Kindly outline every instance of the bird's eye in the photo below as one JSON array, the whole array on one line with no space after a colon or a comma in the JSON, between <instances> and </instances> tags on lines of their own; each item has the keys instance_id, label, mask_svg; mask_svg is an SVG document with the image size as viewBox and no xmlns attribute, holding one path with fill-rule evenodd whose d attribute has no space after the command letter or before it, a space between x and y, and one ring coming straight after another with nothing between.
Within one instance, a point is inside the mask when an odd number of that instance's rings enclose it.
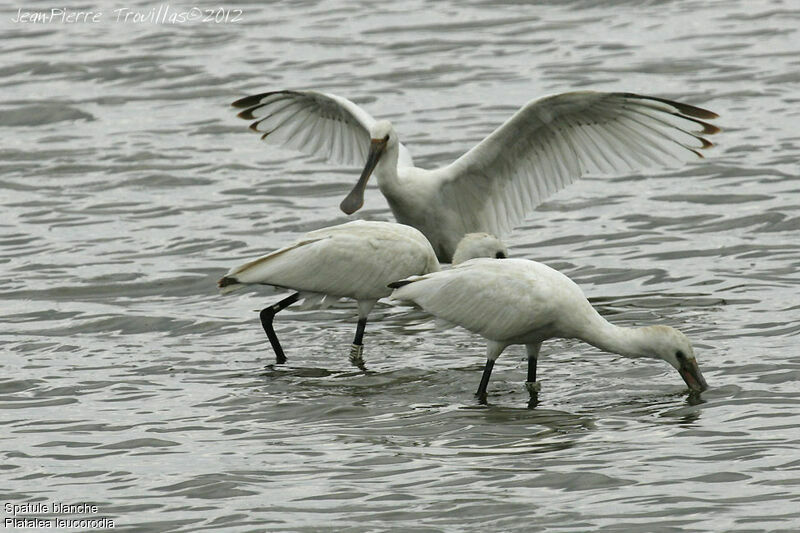
<instances>
[{"instance_id":1,"label":"bird's eye","mask_svg":"<svg viewBox=\"0 0 800 533\"><path fill-rule=\"evenodd\" d=\"M383 139L384 142L388 142L390 136L389 135L388 133Z\"/></svg>"},{"instance_id":2,"label":"bird's eye","mask_svg":"<svg viewBox=\"0 0 800 533\"><path fill-rule=\"evenodd\" d=\"M502 252L500 251L496 253L495 258L500 259L506 258L506 255Z\"/></svg>"},{"instance_id":3,"label":"bird's eye","mask_svg":"<svg viewBox=\"0 0 800 533\"><path fill-rule=\"evenodd\" d=\"M686 358L686 356L683 351L679 350L675 353L676 358L681 361L685 360Z\"/></svg>"}]
</instances>

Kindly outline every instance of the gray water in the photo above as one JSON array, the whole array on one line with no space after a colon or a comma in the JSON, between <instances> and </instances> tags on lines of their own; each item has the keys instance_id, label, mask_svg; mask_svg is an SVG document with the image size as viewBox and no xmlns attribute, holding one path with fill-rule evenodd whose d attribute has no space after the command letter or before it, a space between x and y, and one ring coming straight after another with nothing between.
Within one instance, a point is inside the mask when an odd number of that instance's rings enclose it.
<instances>
[{"instance_id":1,"label":"gray water","mask_svg":"<svg viewBox=\"0 0 800 533\"><path fill-rule=\"evenodd\" d=\"M793 1L570 2L377 2L336 0L239 4L240 22L164 24L115 21L116 8L147 14L157 3L102 4L98 23L12 23L22 5L5 4L0 12L0 136L0 347L0 504L64 504L94 503L98 512L32 514L49 518L109 518L122 531L649 531L800 531L800 297L800 129L800 6ZM287 310L275 320L290 362L277 368L255 312L282 295L270 288L221 298L214 282L229 267L292 241L299 233L348 220L337 207L359 172L260 143L228 104L249 93L282 88L313 88L347 96L378 117L391 119L422 167L450 162L535 96L577 89L623 90L674 98L715 110L724 129L705 158L682 168L580 180L545 203L507 239L512 255L546 262L574 278L606 317L620 325L669 324L688 333L711 389L692 402L678 374L659 361L632 361L571 341L546 342L538 371L543 387L538 408L527 409L524 349L512 347L498 360L485 407L473 398L483 363L483 340L460 329L441 329L421 312L380 303L366 331L367 375L348 365L347 354L355 323L355 306L345 302L326 310ZM391 221L392 216L374 185L359 217Z\"/></svg>"}]
</instances>

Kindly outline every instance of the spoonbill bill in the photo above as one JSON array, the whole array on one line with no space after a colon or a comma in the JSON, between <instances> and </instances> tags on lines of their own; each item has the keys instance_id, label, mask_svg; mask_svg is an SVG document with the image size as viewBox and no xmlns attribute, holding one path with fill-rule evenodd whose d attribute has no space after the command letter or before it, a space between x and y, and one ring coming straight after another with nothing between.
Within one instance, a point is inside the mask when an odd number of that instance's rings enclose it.
<instances>
[{"instance_id":1,"label":"spoonbill bill","mask_svg":"<svg viewBox=\"0 0 800 533\"><path fill-rule=\"evenodd\" d=\"M231 269L218 283L220 291L224 294L246 285L263 284L293 290L292 294L260 312L261 323L275 353L278 365L286 362L286 357L273 327L273 320L276 314L301 299L308 299L313 302L328 298L351 298L357 300L358 320L349 360L363 370L363 337L368 315L379 298L391 295L388 283L414 275L421 275L439 270L439 263L430 244L421 232L410 226L387 222L357 220L348 223L324 228L307 233L290 245ZM457 252L464 260L476 257L506 257L506 247L492 235L467 235Z\"/></svg>"},{"instance_id":2,"label":"spoonbill bill","mask_svg":"<svg viewBox=\"0 0 800 533\"><path fill-rule=\"evenodd\" d=\"M486 363L477 393L481 401L486 399L487 387L495 361L508 345L525 344L528 357L528 370L526 386L534 398L540 388L536 378L536 367L542 341L553 338L577 338L602 350L633 358L662 359L675 368L692 391L701 392L708 386L700 371L690 342L685 335L673 328L661 325L636 328L620 327L607 322L590 304L577 284L563 274L543 264L525 259L508 259L501 261L475 259L463 263L449 270L413 277L390 284L395 289L391 299L412 302L436 317L465 328L487 339Z\"/></svg>"},{"instance_id":3,"label":"spoonbill bill","mask_svg":"<svg viewBox=\"0 0 800 533\"><path fill-rule=\"evenodd\" d=\"M458 242L467 233L484 232L503 237L548 197L586 173L612 174L673 165L701 155L700 151L713 145L703 136L717 133L719 128L705 121L718 117L711 111L676 101L630 93L581 91L558 94L532 100L473 148L448 165L430 171L417 167L389 120L376 120L352 101L336 95L309 90L283 90L252 95L233 102L232 106L244 109L237 116L252 121L250 128L262 134L263 140L348 165L365 165L356 185L339 206L348 215L362 207L365 187L372 173L376 173L379 187L398 222L418 228L429 240L441 262L450 262Z\"/></svg>"}]
</instances>

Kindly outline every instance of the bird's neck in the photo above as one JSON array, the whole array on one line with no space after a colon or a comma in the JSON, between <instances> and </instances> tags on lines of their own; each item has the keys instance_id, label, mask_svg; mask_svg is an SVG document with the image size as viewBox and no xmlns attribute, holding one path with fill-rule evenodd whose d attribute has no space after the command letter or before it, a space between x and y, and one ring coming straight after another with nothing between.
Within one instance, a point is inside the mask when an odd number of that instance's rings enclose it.
<instances>
[{"instance_id":1,"label":"bird's neck","mask_svg":"<svg viewBox=\"0 0 800 533\"><path fill-rule=\"evenodd\" d=\"M382 191L386 187L390 188L396 186L399 181L398 172L399 146L395 143L393 146L387 147L385 151L382 155L375 169L375 173L378 179L378 184Z\"/></svg>"},{"instance_id":2,"label":"bird's neck","mask_svg":"<svg viewBox=\"0 0 800 533\"><path fill-rule=\"evenodd\" d=\"M585 329L581 333L580 338L590 344L602 350L622 355L629 358L656 357L650 350L652 343L648 328L633 328L617 326L606 321L595 310Z\"/></svg>"}]
</instances>

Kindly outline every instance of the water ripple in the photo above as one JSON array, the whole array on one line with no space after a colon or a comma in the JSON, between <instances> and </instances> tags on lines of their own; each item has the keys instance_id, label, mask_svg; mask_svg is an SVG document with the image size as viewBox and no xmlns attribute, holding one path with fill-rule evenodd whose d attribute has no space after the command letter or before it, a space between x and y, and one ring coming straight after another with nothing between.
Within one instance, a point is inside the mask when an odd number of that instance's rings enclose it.
<instances>
[{"instance_id":1,"label":"water ripple","mask_svg":"<svg viewBox=\"0 0 800 533\"><path fill-rule=\"evenodd\" d=\"M736 1L720 4L572 0L531 6L516 1L424 2L383 6L339 0L242 5L242 23L171 25L114 23L110 11L100 24L8 24L0 80L4 93L0 126L6 134L0 153L0 262L6 274L0 282L0 421L6 502L93 502L122 529L146 531L465 531L793 531L797 528L798 441L798 232L797 12L786 5ZM347 96L376 116L390 118L420 164L430 168L449 162L483 138L532 97L569 90L629 90L679 99L720 112L723 130L705 159L680 168L581 180L548 200L508 238L511 255L544 261L575 278L601 313L621 325L671 324L688 333L711 389L698 398L689 396L677 373L662 362L629 360L571 341L551 341L542 348L540 405L528 410L524 349L511 347L497 362L487 406L473 400L485 354L483 341L459 329L444 329L420 311L379 303L366 331L367 374L354 370L347 361L357 311L345 301L325 310L289 309L275 320L290 362L276 366L256 313L283 293L267 288L219 298L215 284L227 267L293 241L298 233L346 221L337 207L359 172L261 144L234 115L229 102L254 91L310 87ZM371 184L361 217L392 220L385 201Z\"/></svg>"}]
</instances>

